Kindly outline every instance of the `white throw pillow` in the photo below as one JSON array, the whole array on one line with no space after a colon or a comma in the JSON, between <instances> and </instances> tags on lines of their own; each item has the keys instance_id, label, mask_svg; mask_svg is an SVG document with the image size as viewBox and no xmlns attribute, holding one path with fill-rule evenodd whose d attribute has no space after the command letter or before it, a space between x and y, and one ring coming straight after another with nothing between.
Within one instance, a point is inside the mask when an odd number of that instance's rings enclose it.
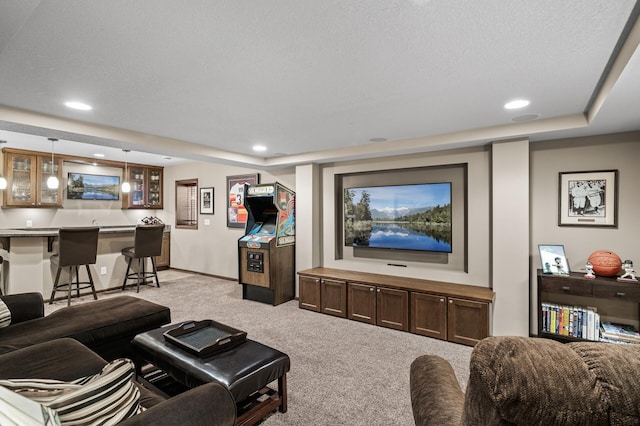
<instances>
[{"instance_id":1,"label":"white throw pillow","mask_svg":"<svg viewBox=\"0 0 640 426\"><path fill-rule=\"evenodd\" d=\"M62 425L89 425L93 424L114 425L125 419L137 414L142 410L139 404L140 394L139 390L133 382L134 366L130 359L122 358L108 363L99 374L82 378L69 382L47 379L22 379L0 380L0 385L28 398L49 407L57 412Z\"/></svg>"}]
</instances>

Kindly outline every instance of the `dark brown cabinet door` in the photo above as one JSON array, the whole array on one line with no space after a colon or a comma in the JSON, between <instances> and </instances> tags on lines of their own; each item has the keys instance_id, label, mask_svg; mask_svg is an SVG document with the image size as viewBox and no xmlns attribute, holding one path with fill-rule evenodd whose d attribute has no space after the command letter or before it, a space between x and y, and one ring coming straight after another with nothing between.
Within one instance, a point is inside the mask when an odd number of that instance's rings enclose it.
<instances>
[{"instance_id":1,"label":"dark brown cabinet door","mask_svg":"<svg viewBox=\"0 0 640 426\"><path fill-rule=\"evenodd\" d=\"M473 346L482 339L488 336L489 330L488 303L452 298L448 298L448 340L454 342Z\"/></svg>"},{"instance_id":2,"label":"dark brown cabinet door","mask_svg":"<svg viewBox=\"0 0 640 426\"><path fill-rule=\"evenodd\" d=\"M305 309L320 312L321 308L321 296L320 279L311 277L299 276L299 307Z\"/></svg>"},{"instance_id":3,"label":"dark brown cabinet door","mask_svg":"<svg viewBox=\"0 0 640 426\"><path fill-rule=\"evenodd\" d=\"M411 292L411 332L417 334L445 340L447 339L447 298L444 296Z\"/></svg>"},{"instance_id":4,"label":"dark brown cabinet door","mask_svg":"<svg viewBox=\"0 0 640 426\"><path fill-rule=\"evenodd\" d=\"M377 296L377 325L398 330L408 331L409 327L408 324L409 320L408 313L408 301L409 303L408 291L379 287L376 292Z\"/></svg>"},{"instance_id":5,"label":"dark brown cabinet door","mask_svg":"<svg viewBox=\"0 0 640 426\"><path fill-rule=\"evenodd\" d=\"M328 279L321 279L321 312L332 315L343 317L347 317L347 286L345 281L332 280Z\"/></svg>"},{"instance_id":6,"label":"dark brown cabinet door","mask_svg":"<svg viewBox=\"0 0 640 426\"><path fill-rule=\"evenodd\" d=\"M375 286L360 284L348 283L348 318L350 319L376 325L376 297Z\"/></svg>"}]
</instances>

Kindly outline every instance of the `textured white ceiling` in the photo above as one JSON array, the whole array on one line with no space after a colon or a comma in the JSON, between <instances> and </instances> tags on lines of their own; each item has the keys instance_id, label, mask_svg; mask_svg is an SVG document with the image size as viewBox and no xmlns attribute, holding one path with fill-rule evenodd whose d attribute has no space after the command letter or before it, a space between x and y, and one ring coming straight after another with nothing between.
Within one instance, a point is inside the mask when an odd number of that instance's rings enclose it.
<instances>
[{"instance_id":1,"label":"textured white ceiling","mask_svg":"<svg viewBox=\"0 0 640 426\"><path fill-rule=\"evenodd\" d=\"M512 119L522 114L540 114L539 122L585 112L637 2L629 0L509 0L444 1L414 0L297 0L195 1L143 0L79 1L65 0L23 1L0 0L0 106L139 132L236 153L253 155L250 147L258 142L268 147L265 157L297 156L295 162L312 152L312 158L322 159L325 152L366 145L371 150L371 138L386 138L389 142L377 142L379 152L394 153L393 142L498 126L513 126L514 130L495 134L502 137L522 133ZM603 116L587 128L557 133L562 135L640 129L640 107L622 109L607 100L602 109ZM640 69L636 55L611 94L628 106L639 99L640 84L628 68ZM151 138L137 148L141 151L203 159L217 154L201 153L192 144L156 145ZM110 145L117 150L125 145L136 147L137 139L115 140L69 132L69 140ZM0 129L41 134L45 132L17 124L0 114ZM75 98L94 105L92 112L66 110L62 102ZM532 100L525 110L505 111L502 104L519 96ZM529 136L535 140L540 130L528 126ZM466 143L482 142L471 134Z\"/></svg>"}]
</instances>

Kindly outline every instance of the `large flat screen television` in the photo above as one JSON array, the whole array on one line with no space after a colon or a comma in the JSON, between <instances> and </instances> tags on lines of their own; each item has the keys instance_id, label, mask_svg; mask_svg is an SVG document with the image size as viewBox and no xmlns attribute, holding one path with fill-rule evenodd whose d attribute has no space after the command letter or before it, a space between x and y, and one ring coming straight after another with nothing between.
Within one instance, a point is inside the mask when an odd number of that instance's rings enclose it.
<instances>
[{"instance_id":1,"label":"large flat screen television","mask_svg":"<svg viewBox=\"0 0 640 426\"><path fill-rule=\"evenodd\" d=\"M345 246L400 250L424 251L452 253L451 182L437 183L377 186L344 188L344 232Z\"/></svg>"},{"instance_id":2,"label":"large flat screen television","mask_svg":"<svg viewBox=\"0 0 640 426\"><path fill-rule=\"evenodd\" d=\"M119 200L120 176L97 175L69 172L67 184L67 199L86 200Z\"/></svg>"}]
</instances>

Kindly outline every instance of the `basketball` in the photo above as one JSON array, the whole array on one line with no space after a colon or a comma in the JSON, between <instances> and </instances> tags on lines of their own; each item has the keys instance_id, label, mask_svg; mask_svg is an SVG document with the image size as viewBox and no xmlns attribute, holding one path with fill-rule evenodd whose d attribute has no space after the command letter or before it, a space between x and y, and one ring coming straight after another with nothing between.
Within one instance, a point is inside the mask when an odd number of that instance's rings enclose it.
<instances>
[{"instance_id":1,"label":"basketball","mask_svg":"<svg viewBox=\"0 0 640 426\"><path fill-rule=\"evenodd\" d=\"M601 276L613 276L617 275L621 268L622 262L619 256L611 251L603 250L595 251L589 256L588 261L592 263L594 273Z\"/></svg>"}]
</instances>

